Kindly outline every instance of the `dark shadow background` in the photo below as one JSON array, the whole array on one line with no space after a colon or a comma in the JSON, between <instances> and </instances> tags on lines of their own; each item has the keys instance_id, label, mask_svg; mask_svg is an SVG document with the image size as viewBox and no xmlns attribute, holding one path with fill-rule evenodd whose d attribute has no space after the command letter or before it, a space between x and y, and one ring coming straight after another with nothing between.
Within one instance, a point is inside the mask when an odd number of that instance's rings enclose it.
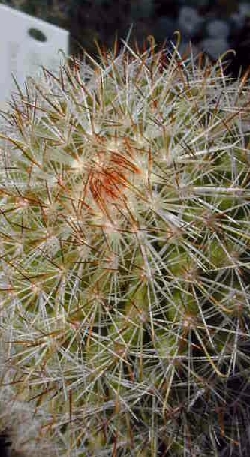
<instances>
[{"instance_id":1,"label":"dark shadow background","mask_svg":"<svg viewBox=\"0 0 250 457\"><path fill-rule=\"evenodd\" d=\"M70 31L71 40L70 45L71 54L78 55L82 47L89 52L96 53L96 41L109 48L113 45L115 39L126 38L132 23L131 44L136 40L141 46L148 35L153 35L159 44L172 37L175 30L180 30L182 37L181 53L185 53L191 39L196 51L205 51L214 61L230 47L237 51L236 57L231 59L230 73L237 77L241 68L245 71L250 64L250 0L131 0L0 0L0 2L60 26Z\"/></svg>"}]
</instances>

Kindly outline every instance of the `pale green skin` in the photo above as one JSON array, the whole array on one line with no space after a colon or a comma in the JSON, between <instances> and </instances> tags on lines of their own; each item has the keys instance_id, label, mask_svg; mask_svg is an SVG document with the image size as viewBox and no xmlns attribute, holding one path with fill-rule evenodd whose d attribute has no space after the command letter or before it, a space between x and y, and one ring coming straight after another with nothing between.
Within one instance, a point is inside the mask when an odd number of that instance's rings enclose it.
<instances>
[{"instance_id":1,"label":"pale green skin","mask_svg":"<svg viewBox=\"0 0 250 457\"><path fill-rule=\"evenodd\" d=\"M215 68L205 77L205 71L190 72L189 82L182 69L176 67L175 55L165 70L160 67L160 55L155 54L153 60L130 56L125 51L123 57L86 67L92 78L86 83L76 69L63 71L63 81L49 80L55 85L52 91L44 80L30 90L38 96L34 109L34 95L7 116L14 121L7 136L6 152L2 160L0 213L1 289L2 326L7 335L11 335L11 362L17 374L17 394L34 399L37 409L44 412L44 422L53 440L61 440L60 430L66 436L59 446L61 455L156 456L159 444L163 440L171 455L182 455L185 447L204 454L201 437L225 432L217 410L222 406L223 386L243 357L237 346L248 336L246 316L249 312L249 292L244 276L249 267L249 156L247 148L247 133L242 133L242 123L248 120L243 104L249 97L249 88L243 94L237 86L223 86L223 78ZM210 414L198 416L194 406L201 399L211 407ZM205 455L214 455L212 439ZM60 97L53 96L53 90L59 91Z\"/></svg>"}]
</instances>

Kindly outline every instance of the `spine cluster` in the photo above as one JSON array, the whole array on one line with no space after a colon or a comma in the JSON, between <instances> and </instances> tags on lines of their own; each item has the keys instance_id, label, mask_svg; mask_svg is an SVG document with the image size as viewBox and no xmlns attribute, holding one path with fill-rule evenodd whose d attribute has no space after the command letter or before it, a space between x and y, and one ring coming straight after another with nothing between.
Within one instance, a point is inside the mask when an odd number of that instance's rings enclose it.
<instances>
[{"instance_id":1,"label":"spine cluster","mask_svg":"<svg viewBox=\"0 0 250 457\"><path fill-rule=\"evenodd\" d=\"M5 366L11 368L11 380L17 399L24 399L42 419L40 436L57 443L59 456L133 456L138 457L219 455L224 449L232 449L236 456L244 446L247 409L244 405L249 375L249 255L250 223L249 88L242 80L229 85L220 65L201 68L191 60L183 63L175 50L170 57L164 49L156 52L153 45L144 52L131 50L126 43L120 52L102 53L98 61L86 55L81 62L73 61L61 68L59 77L46 72L39 81L28 80L26 92L15 96L1 128L0 210L0 310L1 330L7 350ZM237 382L241 386L242 396L237 391Z\"/></svg>"}]
</instances>

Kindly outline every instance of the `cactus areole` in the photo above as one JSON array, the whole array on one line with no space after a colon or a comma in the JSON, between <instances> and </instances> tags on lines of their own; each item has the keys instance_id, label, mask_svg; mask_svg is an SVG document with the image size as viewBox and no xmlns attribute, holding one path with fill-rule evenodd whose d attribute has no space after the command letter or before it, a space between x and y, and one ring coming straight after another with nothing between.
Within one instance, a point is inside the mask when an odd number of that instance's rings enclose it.
<instances>
[{"instance_id":1,"label":"cactus areole","mask_svg":"<svg viewBox=\"0 0 250 457\"><path fill-rule=\"evenodd\" d=\"M1 339L6 349L5 382L12 384L17 399L25 400L41 419L41 439L50 439L60 456L142 456L215 455L226 446L238 446L244 423L244 405L236 396L233 401L230 386L235 378L245 385L249 376L249 357L245 348L249 337L249 262L250 220L249 87L243 80L228 84L220 64L201 68L192 58L182 63L176 49L169 58L165 50L156 52L153 44L144 52L134 51L126 43L120 52L103 52L96 61L86 53L80 62L73 61L61 68L59 76L46 72L36 80L28 79L26 90L15 93L1 124L0 213L0 298ZM235 413L229 413L234 400ZM235 429L236 416L239 430Z\"/></svg>"}]
</instances>

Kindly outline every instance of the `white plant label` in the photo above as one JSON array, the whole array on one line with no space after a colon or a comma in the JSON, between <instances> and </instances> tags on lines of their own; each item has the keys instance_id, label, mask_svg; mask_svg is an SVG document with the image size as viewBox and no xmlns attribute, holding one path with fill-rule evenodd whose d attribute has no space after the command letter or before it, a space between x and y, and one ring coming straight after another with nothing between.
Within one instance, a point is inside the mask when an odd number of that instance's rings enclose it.
<instances>
[{"instance_id":1,"label":"white plant label","mask_svg":"<svg viewBox=\"0 0 250 457\"><path fill-rule=\"evenodd\" d=\"M33 76L41 70L41 65L54 73L56 73L62 59L62 54L68 55L68 49L69 33L65 30L24 13L18 11L4 5L0 5L0 60L1 64L0 79L0 107L3 107L8 99L10 99L12 91L16 91L16 87L13 77L13 75L23 90L25 81L27 76Z\"/></svg>"}]
</instances>

